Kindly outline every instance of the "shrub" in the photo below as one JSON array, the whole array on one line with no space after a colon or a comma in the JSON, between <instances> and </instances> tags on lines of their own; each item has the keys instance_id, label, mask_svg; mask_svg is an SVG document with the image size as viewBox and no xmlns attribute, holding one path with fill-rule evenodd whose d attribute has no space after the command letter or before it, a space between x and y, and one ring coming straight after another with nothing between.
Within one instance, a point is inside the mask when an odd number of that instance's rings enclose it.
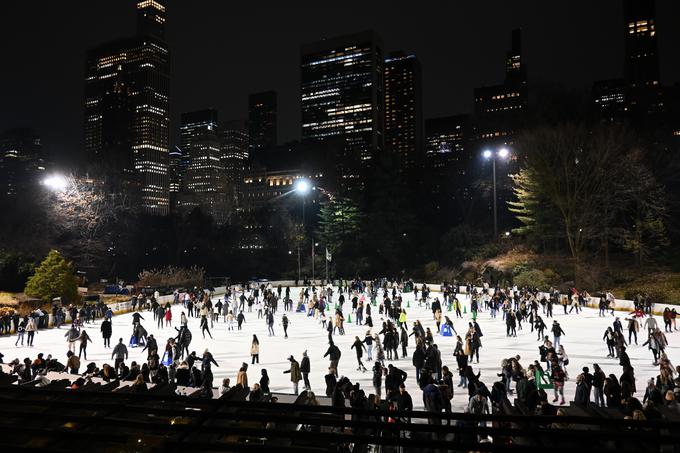
<instances>
[{"instance_id":1,"label":"shrub","mask_svg":"<svg viewBox=\"0 0 680 453\"><path fill-rule=\"evenodd\" d=\"M439 269L439 262L435 261L431 261L427 263L426 263L423 268L424 272L426 278L431 278L435 276Z\"/></svg>"},{"instance_id":2,"label":"shrub","mask_svg":"<svg viewBox=\"0 0 680 453\"><path fill-rule=\"evenodd\" d=\"M614 295L618 297L623 296L624 299L632 300L638 294L644 295L648 294L654 303L673 304L680 304L680 275L672 273L658 273L646 275L635 282L622 288L614 289Z\"/></svg>"},{"instance_id":3,"label":"shrub","mask_svg":"<svg viewBox=\"0 0 680 453\"><path fill-rule=\"evenodd\" d=\"M201 286L204 284L205 271L201 268L196 266L189 268L185 268L169 266L160 269L144 270L139 275L139 283L141 286L160 287L178 287Z\"/></svg>"},{"instance_id":4,"label":"shrub","mask_svg":"<svg viewBox=\"0 0 680 453\"><path fill-rule=\"evenodd\" d=\"M514 276L513 283L519 287L536 287L541 290L547 290L551 287L551 282L545 272L537 269L531 269L529 270L525 270Z\"/></svg>"},{"instance_id":5,"label":"shrub","mask_svg":"<svg viewBox=\"0 0 680 453\"><path fill-rule=\"evenodd\" d=\"M674 303L678 303L678 301L672 301L671 299L672 295L670 291L665 290L664 288L650 287L643 287L635 287L626 289L624 293L624 299L629 300L633 300L637 294L644 295L646 294L650 296L652 302L656 303L667 304Z\"/></svg>"},{"instance_id":6,"label":"shrub","mask_svg":"<svg viewBox=\"0 0 680 453\"><path fill-rule=\"evenodd\" d=\"M77 286L77 281L75 277L70 263L65 260L57 250L51 250L35 271L34 275L29 278L25 288L25 292L27 296L38 298L45 302L49 302L54 298L61 297L63 303L70 303L75 301L78 297Z\"/></svg>"}]
</instances>

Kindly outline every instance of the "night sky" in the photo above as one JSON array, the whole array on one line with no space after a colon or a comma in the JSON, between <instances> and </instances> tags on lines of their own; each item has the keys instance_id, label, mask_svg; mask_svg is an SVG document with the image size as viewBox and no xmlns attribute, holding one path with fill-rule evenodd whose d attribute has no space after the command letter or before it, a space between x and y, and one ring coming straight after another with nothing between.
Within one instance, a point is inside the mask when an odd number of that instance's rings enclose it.
<instances>
[{"instance_id":1,"label":"night sky","mask_svg":"<svg viewBox=\"0 0 680 453\"><path fill-rule=\"evenodd\" d=\"M621 77L623 62L623 26L620 0L505 1L501 0L451 1L307 1L169 0L167 31L172 61L172 117L176 127L180 112L214 106L222 119L246 118L247 93L271 89L279 91L279 142L299 138L299 44L374 27L384 41L386 51L403 50L417 54L423 64L425 117L472 112L472 88L502 82L505 54L510 44L510 30L522 27L525 60L528 65L529 84L549 83L568 88L589 88L592 80ZM14 1L3 1L0 7L0 48L3 54L0 75L0 131L10 127L33 127L42 138L46 148L56 160L77 158L82 148L82 104L86 50L104 42L135 33L135 0ZM680 3L676 0L657 0L657 22L662 82L671 85L680 80L680 60L677 53L680 42Z\"/></svg>"}]
</instances>

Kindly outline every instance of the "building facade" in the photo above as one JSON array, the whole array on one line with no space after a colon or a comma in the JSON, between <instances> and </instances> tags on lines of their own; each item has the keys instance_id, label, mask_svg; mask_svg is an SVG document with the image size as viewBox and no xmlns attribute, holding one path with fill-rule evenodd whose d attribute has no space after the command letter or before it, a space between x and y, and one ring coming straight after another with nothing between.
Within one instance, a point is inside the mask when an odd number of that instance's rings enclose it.
<instances>
[{"instance_id":1,"label":"building facade","mask_svg":"<svg viewBox=\"0 0 680 453\"><path fill-rule=\"evenodd\" d=\"M493 86L474 88L474 108L477 126L477 138L480 143L479 147L483 148L511 142L512 138L521 127L523 118L526 113L528 105L528 93L526 67L522 60L521 39L521 30L517 29L512 31L511 48L506 55L506 66L504 83Z\"/></svg>"},{"instance_id":2,"label":"building facade","mask_svg":"<svg viewBox=\"0 0 680 453\"><path fill-rule=\"evenodd\" d=\"M263 149L276 146L277 142L277 94L274 90L265 92L250 94L248 104L248 125L249 145L251 153L255 153Z\"/></svg>"},{"instance_id":3,"label":"building facade","mask_svg":"<svg viewBox=\"0 0 680 453\"><path fill-rule=\"evenodd\" d=\"M340 137L345 143L338 160L338 175L343 189L349 191L362 190L365 180L361 177L384 148L384 59L382 43L373 30L332 38L304 45L301 49L301 96L302 140L321 140Z\"/></svg>"},{"instance_id":4,"label":"building facade","mask_svg":"<svg viewBox=\"0 0 680 453\"><path fill-rule=\"evenodd\" d=\"M243 187L243 183L248 166L249 148L249 139L246 121L240 120L224 121L221 126L222 134L222 152L223 164L226 180L228 201L233 209L239 209L241 205Z\"/></svg>"},{"instance_id":5,"label":"building facade","mask_svg":"<svg viewBox=\"0 0 680 453\"><path fill-rule=\"evenodd\" d=\"M461 221L461 214L470 189L467 172L469 167L470 153L470 144L469 139L471 123L469 115L457 115L428 119L425 123L425 150L424 173L426 180L431 207L428 211L432 216L431 221L440 224L452 225Z\"/></svg>"},{"instance_id":6,"label":"building facade","mask_svg":"<svg viewBox=\"0 0 680 453\"><path fill-rule=\"evenodd\" d=\"M180 198L180 211L185 213L197 207L201 208L205 213L211 215L217 223L224 223L228 215L227 208L227 188L217 110L207 109L182 114L180 134L180 149L189 156L189 164L183 179L183 189Z\"/></svg>"},{"instance_id":7,"label":"building facade","mask_svg":"<svg viewBox=\"0 0 680 453\"><path fill-rule=\"evenodd\" d=\"M387 152L395 153L398 157L400 174L412 176L423 165L423 128L422 105L422 74L420 62L414 55L407 55L401 51L390 55L384 62L385 104L385 148Z\"/></svg>"},{"instance_id":8,"label":"building facade","mask_svg":"<svg viewBox=\"0 0 680 453\"><path fill-rule=\"evenodd\" d=\"M46 166L46 160L41 140L32 129L24 128L16 128L4 131L0 136L0 197L13 197L34 187L39 183L40 177L44 174Z\"/></svg>"},{"instance_id":9,"label":"building facade","mask_svg":"<svg viewBox=\"0 0 680 453\"><path fill-rule=\"evenodd\" d=\"M168 170L169 164L169 130L170 74L169 51L164 36L166 11L165 0L139 0L137 4L138 34L131 38L119 40L102 45L88 52L86 68L84 123L85 148L90 164L104 172L132 192L144 212L156 215L168 215L170 206Z\"/></svg>"},{"instance_id":10,"label":"building facade","mask_svg":"<svg viewBox=\"0 0 680 453\"><path fill-rule=\"evenodd\" d=\"M655 10L655 0L623 0L625 61L624 66L624 78L631 87L652 87L660 84L660 75Z\"/></svg>"}]
</instances>

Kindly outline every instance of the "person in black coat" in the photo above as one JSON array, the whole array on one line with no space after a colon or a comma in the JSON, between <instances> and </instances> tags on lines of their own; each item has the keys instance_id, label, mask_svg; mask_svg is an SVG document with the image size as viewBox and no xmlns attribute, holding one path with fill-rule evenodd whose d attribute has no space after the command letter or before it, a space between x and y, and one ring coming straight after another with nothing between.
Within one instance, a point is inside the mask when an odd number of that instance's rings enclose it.
<instances>
[{"instance_id":1,"label":"person in black coat","mask_svg":"<svg viewBox=\"0 0 680 453\"><path fill-rule=\"evenodd\" d=\"M400 385L404 383L407 377L407 373L389 363L387 376L385 381L386 393L388 398L397 393Z\"/></svg>"},{"instance_id":2,"label":"person in black coat","mask_svg":"<svg viewBox=\"0 0 680 453\"><path fill-rule=\"evenodd\" d=\"M262 393L267 394L271 393L270 390L269 385L270 379L268 375L268 373L266 369L262 369L261 372L261 377L259 383Z\"/></svg>"},{"instance_id":3,"label":"person in black coat","mask_svg":"<svg viewBox=\"0 0 680 453\"><path fill-rule=\"evenodd\" d=\"M191 374L189 369L186 363L182 363L176 370L175 374L176 384L177 386L181 386L188 387L190 384L191 378Z\"/></svg>"},{"instance_id":4,"label":"person in black coat","mask_svg":"<svg viewBox=\"0 0 680 453\"><path fill-rule=\"evenodd\" d=\"M420 373L425 363L425 353L424 349L420 346L416 346L416 348L413 354L412 361L416 371L416 381L419 382L420 380Z\"/></svg>"},{"instance_id":5,"label":"person in black coat","mask_svg":"<svg viewBox=\"0 0 680 453\"><path fill-rule=\"evenodd\" d=\"M589 403L590 399L590 388L585 379L584 374L579 374L576 378L576 389L575 393L574 402L579 405L585 406Z\"/></svg>"},{"instance_id":6,"label":"person in black coat","mask_svg":"<svg viewBox=\"0 0 680 453\"><path fill-rule=\"evenodd\" d=\"M303 356L300 363L300 372L302 373L305 389L311 390L311 386L309 381L310 365L310 360L307 354L306 349L303 353Z\"/></svg>"},{"instance_id":7,"label":"person in black coat","mask_svg":"<svg viewBox=\"0 0 680 453\"><path fill-rule=\"evenodd\" d=\"M102 322L100 329L104 342L104 347L106 348L110 348L110 339L112 335L112 325L110 320L106 319Z\"/></svg>"},{"instance_id":8,"label":"person in black coat","mask_svg":"<svg viewBox=\"0 0 680 453\"><path fill-rule=\"evenodd\" d=\"M399 388L399 395L395 399L397 403L398 408L400 411L411 412L413 409L413 403L411 395L407 392L404 384L401 384Z\"/></svg>"},{"instance_id":9,"label":"person in black coat","mask_svg":"<svg viewBox=\"0 0 680 453\"><path fill-rule=\"evenodd\" d=\"M329 368L329 373L325 375L326 392L325 392L327 397L332 397L334 393L335 388L337 384L337 379L334 370L331 368Z\"/></svg>"}]
</instances>

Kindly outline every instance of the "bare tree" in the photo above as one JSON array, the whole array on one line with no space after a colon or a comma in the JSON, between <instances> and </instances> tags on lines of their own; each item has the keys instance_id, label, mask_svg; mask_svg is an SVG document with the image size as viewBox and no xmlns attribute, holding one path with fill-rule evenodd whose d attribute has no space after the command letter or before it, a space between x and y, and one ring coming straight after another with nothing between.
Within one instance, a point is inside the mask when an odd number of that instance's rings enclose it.
<instances>
[{"instance_id":1,"label":"bare tree","mask_svg":"<svg viewBox=\"0 0 680 453\"><path fill-rule=\"evenodd\" d=\"M54 239L81 268L104 270L107 257L114 254L118 244L118 238L124 227L121 223L132 216L134 209L125 191L114 191L109 188L104 180L72 175L65 178L65 183L56 190L51 190L49 196L44 197L44 211Z\"/></svg>"},{"instance_id":2,"label":"bare tree","mask_svg":"<svg viewBox=\"0 0 680 453\"><path fill-rule=\"evenodd\" d=\"M647 206L658 203L651 201L653 180L639 178L645 171L637 141L631 134L622 128L613 126L599 126L594 129L589 129L582 125L567 124L554 127L543 127L523 134L517 145L521 158L522 171L515 177L517 202L511 205L519 220L526 226L525 230L539 232L554 231L556 226L562 230L565 243L574 263L576 279L588 253L603 249L608 255L608 244L614 238L620 238L624 231L625 219L630 218L632 203ZM542 215L542 211L552 213L548 216Z\"/></svg>"}]
</instances>

